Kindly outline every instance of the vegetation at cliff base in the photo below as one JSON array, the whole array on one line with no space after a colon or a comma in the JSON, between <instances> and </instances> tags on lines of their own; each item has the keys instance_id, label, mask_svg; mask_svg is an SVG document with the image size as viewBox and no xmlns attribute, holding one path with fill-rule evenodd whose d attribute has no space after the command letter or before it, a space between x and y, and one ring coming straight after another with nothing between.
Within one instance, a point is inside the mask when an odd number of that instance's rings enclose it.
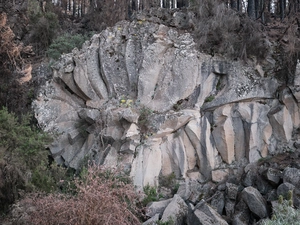
<instances>
[{"instance_id":1,"label":"vegetation at cliff base","mask_svg":"<svg viewBox=\"0 0 300 225\"><path fill-rule=\"evenodd\" d=\"M26 221L33 225L43 224L48 225L65 224L69 225L76 224L95 225L99 224L120 225L132 225L141 224L138 215L141 215L141 211L138 207L139 199L140 196L134 191L134 187L121 179L117 171L109 171L97 166L90 166L86 172L84 177L75 180L75 184L77 191L77 195L48 194L50 195L36 194L30 195L21 201L20 205L33 207L35 210L27 211L29 217Z\"/></svg>"},{"instance_id":2,"label":"vegetation at cliff base","mask_svg":"<svg viewBox=\"0 0 300 225\"><path fill-rule=\"evenodd\" d=\"M0 199L2 203L0 207L0 210L5 210L8 204L10 204L20 197L20 190L27 191L39 190L44 191L50 191L55 189L55 180L52 178L50 170L46 168L48 164L48 156L49 152L46 150L45 146L50 143L51 139L47 134L40 131L30 124L29 116L24 116L19 120L13 113L9 113L7 109L3 108L0 112L0 194Z\"/></svg>"}]
</instances>

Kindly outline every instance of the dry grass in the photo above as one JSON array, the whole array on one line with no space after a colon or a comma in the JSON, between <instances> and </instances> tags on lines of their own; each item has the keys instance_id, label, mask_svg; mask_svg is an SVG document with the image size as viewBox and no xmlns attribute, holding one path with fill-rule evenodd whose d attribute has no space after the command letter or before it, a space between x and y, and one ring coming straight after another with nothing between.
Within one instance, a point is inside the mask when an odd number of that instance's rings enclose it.
<instances>
[{"instance_id":1,"label":"dry grass","mask_svg":"<svg viewBox=\"0 0 300 225\"><path fill-rule=\"evenodd\" d=\"M123 181L118 176L117 172L106 171L99 167L92 166L94 167L89 167L87 174L83 181L76 180L76 186L78 189L78 194L74 196L69 196L57 194L43 195L36 194L29 196L21 202L24 205L29 205L36 210L29 211L29 220L31 225L40 224L49 225L64 224L68 224L72 225L76 224L89 225L127 225L140 224L139 218L137 216L139 210L136 205L138 202L138 196L135 192L133 186Z\"/></svg>"}]
</instances>

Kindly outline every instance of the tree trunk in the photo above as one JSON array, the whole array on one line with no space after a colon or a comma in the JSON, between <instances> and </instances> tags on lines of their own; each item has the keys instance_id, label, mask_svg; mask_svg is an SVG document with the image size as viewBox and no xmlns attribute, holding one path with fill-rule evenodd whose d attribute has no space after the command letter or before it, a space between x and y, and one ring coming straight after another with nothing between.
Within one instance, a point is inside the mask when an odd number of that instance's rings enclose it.
<instances>
[{"instance_id":1,"label":"tree trunk","mask_svg":"<svg viewBox=\"0 0 300 225\"><path fill-rule=\"evenodd\" d=\"M268 4L267 2L268 5L267 9L268 7L268 12L271 13L271 8L272 10L271 4L271 0L268 0Z\"/></svg>"},{"instance_id":2,"label":"tree trunk","mask_svg":"<svg viewBox=\"0 0 300 225\"><path fill-rule=\"evenodd\" d=\"M80 16L80 8L81 4L80 0L78 0L77 5L77 15L78 19Z\"/></svg>"},{"instance_id":3,"label":"tree trunk","mask_svg":"<svg viewBox=\"0 0 300 225\"><path fill-rule=\"evenodd\" d=\"M255 14L255 0L248 0L248 5L247 9L248 15L251 19L256 19Z\"/></svg>"},{"instance_id":4,"label":"tree trunk","mask_svg":"<svg viewBox=\"0 0 300 225\"><path fill-rule=\"evenodd\" d=\"M83 17L85 15L86 5L86 0L82 0L82 7L81 8L82 10L81 13Z\"/></svg>"},{"instance_id":5,"label":"tree trunk","mask_svg":"<svg viewBox=\"0 0 300 225\"><path fill-rule=\"evenodd\" d=\"M73 13L72 14L74 18L76 15L76 0L73 0Z\"/></svg>"},{"instance_id":6,"label":"tree trunk","mask_svg":"<svg viewBox=\"0 0 300 225\"><path fill-rule=\"evenodd\" d=\"M259 17L259 10L260 12L259 7L259 0L255 0L254 3L255 1L255 19Z\"/></svg>"},{"instance_id":7,"label":"tree trunk","mask_svg":"<svg viewBox=\"0 0 300 225\"><path fill-rule=\"evenodd\" d=\"M242 4L241 0L237 0L237 4L236 2L237 6L237 11L242 11Z\"/></svg>"},{"instance_id":8,"label":"tree trunk","mask_svg":"<svg viewBox=\"0 0 300 225\"><path fill-rule=\"evenodd\" d=\"M262 0L260 1L261 5L260 3L261 7L261 11L260 9L261 13L260 11L261 15L261 20L264 25L265 23L265 0Z\"/></svg>"},{"instance_id":9,"label":"tree trunk","mask_svg":"<svg viewBox=\"0 0 300 225\"><path fill-rule=\"evenodd\" d=\"M239 1L234 0L230 0L230 7L233 9L237 10L237 2Z\"/></svg>"},{"instance_id":10,"label":"tree trunk","mask_svg":"<svg viewBox=\"0 0 300 225\"><path fill-rule=\"evenodd\" d=\"M62 8L64 9L65 13L66 14L67 14L68 6L68 1L67 0L63 0L62 3Z\"/></svg>"},{"instance_id":11,"label":"tree trunk","mask_svg":"<svg viewBox=\"0 0 300 225\"><path fill-rule=\"evenodd\" d=\"M69 0L68 3L68 11L71 12L71 0Z\"/></svg>"},{"instance_id":12,"label":"tree trunk","mask_svg":"<svg viewBox=\"0 0 300 225\"><path fill-rule=\"evenodd\" d=\"M281 20L283 20L285 16L285 0L280 0L280 16Z\"/></svg>"}]
</instances>

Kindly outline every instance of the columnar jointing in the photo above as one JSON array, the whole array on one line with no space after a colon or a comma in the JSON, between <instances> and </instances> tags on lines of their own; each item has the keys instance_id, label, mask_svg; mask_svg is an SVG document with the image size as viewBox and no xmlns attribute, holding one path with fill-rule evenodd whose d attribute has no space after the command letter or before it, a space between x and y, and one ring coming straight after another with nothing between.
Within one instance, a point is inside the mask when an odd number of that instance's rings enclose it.
<instances>
[{"instance_id":1,"label":"columnar jointing","mask_svg":"<svg viewBox=\"0 0 300 225\"><path fill-rule=\"evenodd\" d=\"M274 97L278 85L275 79L259 76L254 68L247 67L237 61L228 61L220 57L213 57L203 54L196 50L194 41L189 33L179 33L176 29L143 20L129 22L123 21L93 37L80 51L76 50L63 56L53 67L55 77L42 90L34 105L35 115L43 130L56 133L56 139L50 149L56 161L77 169L84 158L88 156L92 158L99 164L119 167L130 173L136 186L142 188L145 184L158 185L160 176L166 176L173 173L178 178L204 180L211 178L215 181L221 180L229 174L228 164L254 162L270 153L274 153L278 145L291 141L293 128L299 128L299 114L297 93L292 93L289 89L282 92L280 101ZM167 4L164 0L159 4Z\"/></svg>"}]
</instances>

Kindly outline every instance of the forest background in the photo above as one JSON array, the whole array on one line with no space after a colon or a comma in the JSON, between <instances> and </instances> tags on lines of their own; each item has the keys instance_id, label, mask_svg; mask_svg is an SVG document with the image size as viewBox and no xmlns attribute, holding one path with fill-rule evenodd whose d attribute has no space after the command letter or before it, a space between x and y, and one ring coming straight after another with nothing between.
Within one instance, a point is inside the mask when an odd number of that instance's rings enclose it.
<instances>
[{"instance_id":1,"label":"forest background","mask_svg":"<svg viewBox=\"0 0 300 225\"><path fill-rule=\"evenodd\" d=\"M180 10L193 13L193 19L185 30L192 33L200 51L213 55L222 55L234 60L242 60L246 63L265 60L271 47L276 49L276 67L273 74L268 76L274 76L280 81L282 86L291 85L295 73L300 48L299 33L300 0L166 0L45 0L0 0L0 110L0 181L0 190L1 212L7 213L10 205L27 193L38 191L47 192L73 190L75 183L61 183L62 180L71 179L74 173L51 163L52 161L45 146L50 143L51 138L39 130L31 112L31 102L36 96L39 87L51 78L51 64L63 53L69 52L75 47L80 48L84 41L90 38L92 34L97 33L121 20L133 20L138 12L151 15L151 9L160 7L169 10Z\"/></svg>"}]
</instances>

